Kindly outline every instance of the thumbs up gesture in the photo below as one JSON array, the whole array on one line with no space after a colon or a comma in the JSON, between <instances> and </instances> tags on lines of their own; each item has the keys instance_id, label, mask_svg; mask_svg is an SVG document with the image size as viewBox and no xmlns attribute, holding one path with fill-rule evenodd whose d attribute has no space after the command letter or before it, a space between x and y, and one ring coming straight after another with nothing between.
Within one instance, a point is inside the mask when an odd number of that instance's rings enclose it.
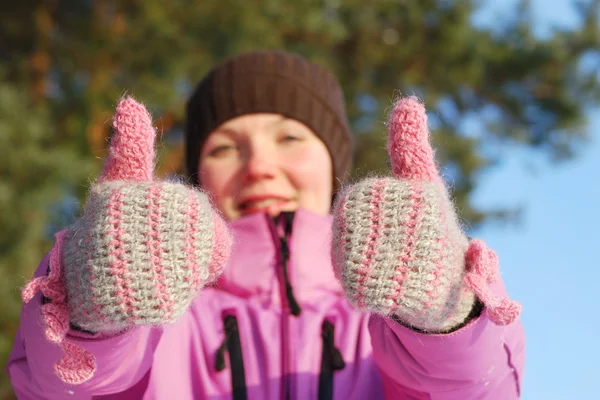
<instances>
[{"instance_id":1,"label":"thumbs up gesture","mask_svg":"<svg viewBox=\"0 0 600 400\"><path fill-rule=\"evenodd\" d=\"M415 97L409 97L396 102L389 121L388 151L394 177L370 178L346 188L339 195L334 208L333 243L332 257L336 274L352 304L362 310L396 318L405 325L425 332L448 332L465 322L478 299L483 303L491 320L498 324L507 324L519 317L520 305L512 301L495 297L487 286L498 278L496 255L479 240L469 240L462 231L448 192L435 164L434 152L430 144L425 108Z\"/></svg>"},{"instance_id":2,"label":"thumbs up gesture","mask_svg":"<svg viewBox=\"0 0 600 400\"><path fill-rule=\"evenodd\" d=\"M95 368L93 357L78 346L64 341L70 325L92 332L114 332L138 325L155 325L174 321L184 313L201 288L218 277L229 256L231 241L225 222L213 208L205 194L197 189L178 183L160 181L154 178L155 134L151 116L142 105L131 98L124 98L118 105L114 119L115 131L103 169L97 181L92 187L82 216L72 225L57 234L55 245L51 251L48 275L31 281L21 293L25 301L30 301L39 289L47 300L41 309L46 326L45 333L48 339L62 346L66 354L56 365L58 375L66 382L80 383L90 378Z\"/></svg>"}]
</instances>

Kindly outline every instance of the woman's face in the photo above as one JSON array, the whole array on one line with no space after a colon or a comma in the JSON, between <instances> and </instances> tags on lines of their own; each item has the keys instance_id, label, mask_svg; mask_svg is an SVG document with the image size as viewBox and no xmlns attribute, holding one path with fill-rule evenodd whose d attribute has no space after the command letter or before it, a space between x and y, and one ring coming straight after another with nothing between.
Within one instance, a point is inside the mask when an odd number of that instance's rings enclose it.
<instances>
[{"instance_id":1,"label":"woman's face","mask_svg":"<svg viewBox=\"0 0 600 400\"><path fill-rule=\"evenodd\" d=\"M262 212L274 216L283 211L292 211L301 208L326 216L330 210L332 191L332 161L325 144L307 127L301 123L277 114L249 114L227 121L209 135L202 149L198 168L200 183L212 196L217 206L228 220L234 220L246 215Z\"/></svg>"}]
</instances>

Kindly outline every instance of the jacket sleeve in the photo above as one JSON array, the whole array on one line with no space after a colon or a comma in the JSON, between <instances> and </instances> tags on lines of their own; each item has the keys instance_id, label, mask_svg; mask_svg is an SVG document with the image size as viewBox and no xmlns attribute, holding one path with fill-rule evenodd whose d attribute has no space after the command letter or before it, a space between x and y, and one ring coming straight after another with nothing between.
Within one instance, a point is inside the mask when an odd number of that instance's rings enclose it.
<instances>
[{"instance_id":1,"label":"jacket sleeve","mask_svg":"<svg viewBox=\"0 0 600 400\"><path fill-rule=\"evenodd\" d=\"M21 314L21 322L7 366L8 374L18 399L89 399L93 396L123 392L136 386L151 369L154 350L155 350L162 334L161 328L139 327L113 335L89 335L71 330L67 336L67 342L75 343L85 348L95 357L97 365L96 374L88 381L79 385L69 385L62 382L54 373L54 364L64 353L59 346L48 341L43 332L43 325L41 321L41 296L39 292L31 301L23 306ZM34 276L43 276L46 272L49 256L45 256Z\"/></svg>"},{"instance_id":2,"label":"jacket sleeve","mask_svg":"<svg viewBox=\"0 0 600 400\"><path fill-rule=\"evenodd\" d=\"M449 334L425 334L416 332L391 319L372 315L369 322L374 357L382 376L386 399L443 400L464 399L508 400L519 398L521 389L525 357L525 335L520 319L507 326L494 325L488 318L485 308L481 316L469 322L465 327ZM496 295L506 296L504 287L499 283L489 286Z\"/></svg>"}]
</instances>

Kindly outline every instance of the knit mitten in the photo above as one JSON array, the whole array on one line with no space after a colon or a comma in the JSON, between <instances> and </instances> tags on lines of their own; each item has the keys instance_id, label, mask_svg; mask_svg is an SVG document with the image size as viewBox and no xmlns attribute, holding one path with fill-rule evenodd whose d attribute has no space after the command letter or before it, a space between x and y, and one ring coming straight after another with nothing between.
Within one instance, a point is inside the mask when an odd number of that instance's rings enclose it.
<instances>
[{"instance_id":1,"label":"knit mitten","mask_svg":"<svg viewBox=\"0 0 600 400\"><path fill-rule=\"evenodd\" d=\"M448 332L464 323L473 309L477 298L485 305L492 321L499 324L508 324L518 317L520 306L516 303L494 297L487 285L497 278L497 258L480 240L470 241L461 229L449 195L435 164L434 153L429 141L425 107L413 97L399 100L395 105L389 121L388 151L394 177L366 179L343 190L338 197L334 209L333 240L332 257L336 274L352 304L359 309L395 318L405 325L425 332Z\"/></svg>"},{"instance_id":2,"label":"knit mitten","mask_svg":"<svg viewBox=\"0 0 600 400\"><path fill-rule=\"evenodd\" d=\"M98 180L92 187L82 217L56 235L56 242L50 254L49 272L47 276L34 279L22 290L23 299L28 303L39 289L46 300L41 309L48 339L62 346L66 354L56 365L56 371L64 382L80 383L90 378L95 370L95 361L91 355L76 345L64 341L70 326L95 333L115 332L137 325L155 325L174 321L184 313L201 288L218 277L229 255L231 238L225 223L212 206L206 194L192 187L179 183L154 180L153 176L155 152L154 146L155 134L151 117L144 106L127 97L118 104L114 120L115 131L104 167Z\"/></svg>"}]
</instances>

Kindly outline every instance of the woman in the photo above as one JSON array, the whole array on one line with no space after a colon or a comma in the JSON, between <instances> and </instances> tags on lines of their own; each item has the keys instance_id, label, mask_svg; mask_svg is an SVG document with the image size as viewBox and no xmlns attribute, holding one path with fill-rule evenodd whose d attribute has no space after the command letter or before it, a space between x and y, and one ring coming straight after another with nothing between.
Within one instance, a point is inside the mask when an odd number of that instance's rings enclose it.
<instances>
[{"instance_id":1,"label":"woman","mask_svg":"<svg viewBox=\"0 0 600 400\"><path fill-rule=\"evenodd\" d=\"M102 175L93 187L82 219L58 234L55 247L41 263L35 278L25 289L22 322L7 371L20 398L297 399L511 399L519 396L524 356L524 337L516 304L494 297L505 293L501 283L487 285L495 271L495 256L478 240L469 241L460 230L445 188L434 165L423 106L414 99L399 100L390 119L389 151L394 178L369 179L338 191L349 169L352 145L339 84L328 71L295 55L282 52L254 52L237 56L214 68L197 87L187 107L186 161L190 180L204 192L180 184L154 181L152 174L154 132L144 107L129 98L120 103L115 118L116 131Z\"/></svg>"}]
</instances>

